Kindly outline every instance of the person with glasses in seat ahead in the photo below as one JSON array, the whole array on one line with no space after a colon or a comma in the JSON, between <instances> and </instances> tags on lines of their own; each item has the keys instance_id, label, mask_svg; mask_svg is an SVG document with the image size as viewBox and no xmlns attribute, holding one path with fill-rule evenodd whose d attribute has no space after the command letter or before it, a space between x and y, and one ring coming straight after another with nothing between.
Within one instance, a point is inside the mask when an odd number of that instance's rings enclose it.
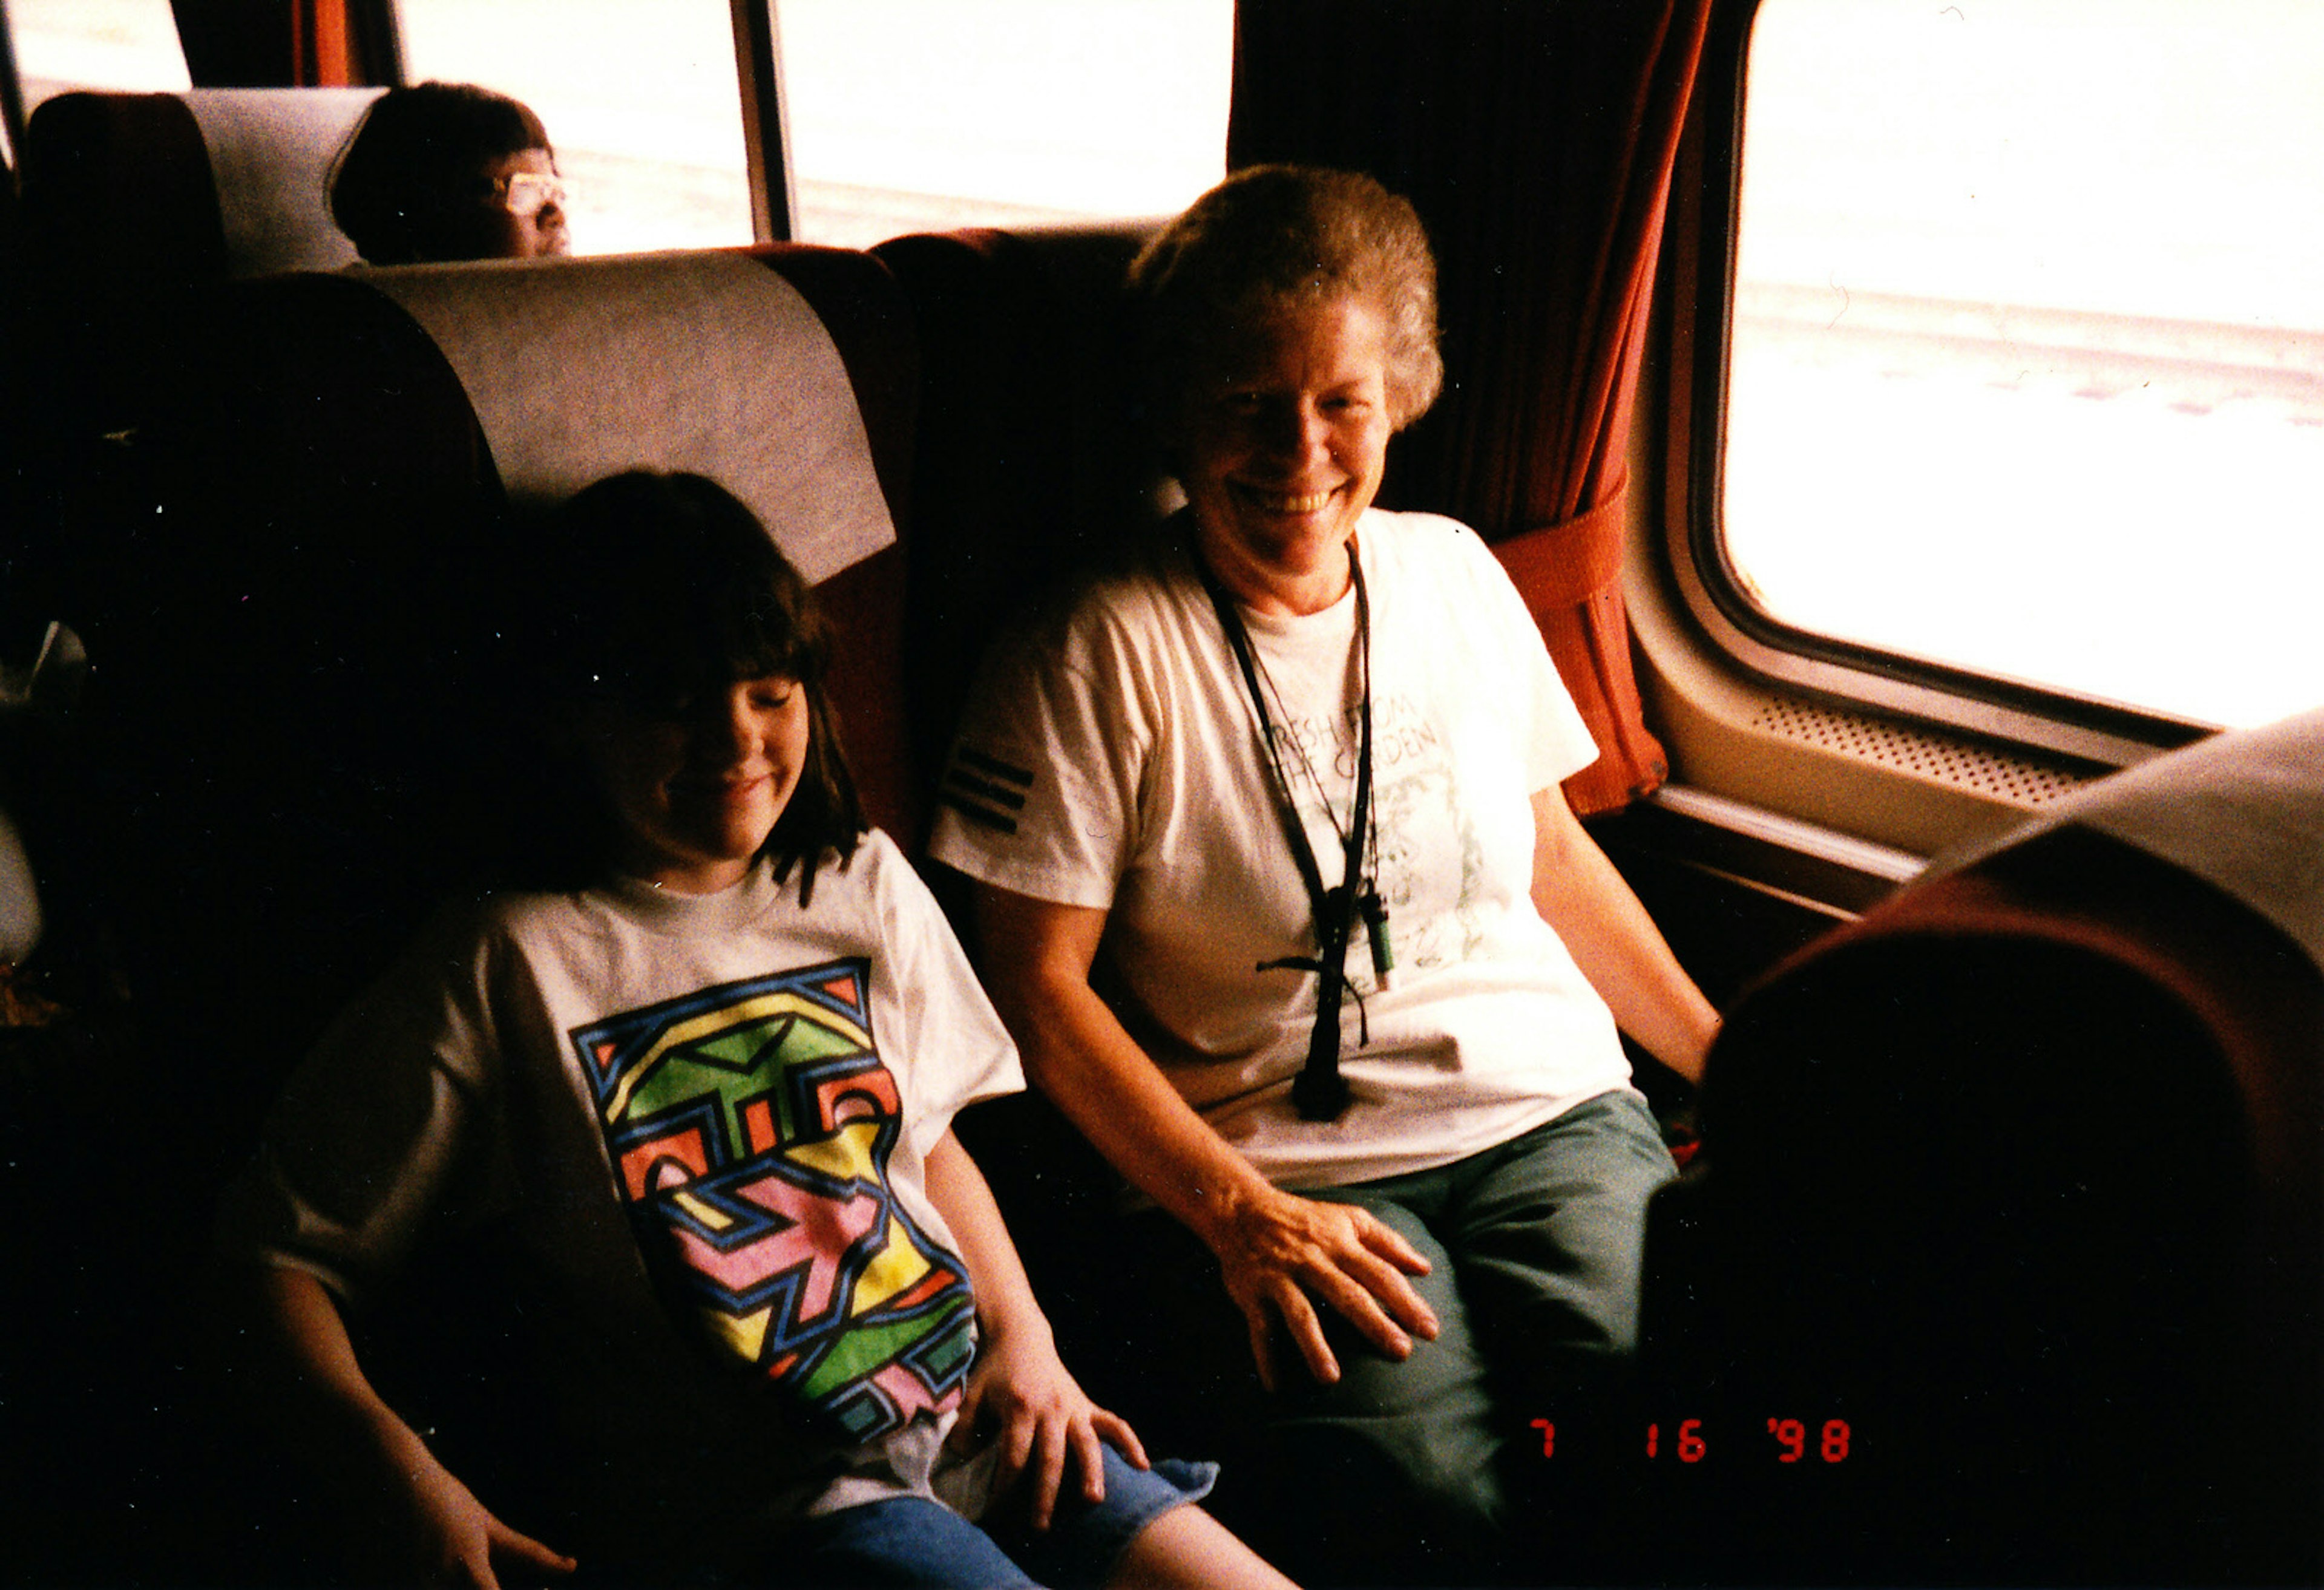
<instances>
[{"instance_id":1,"label":"person with glasses in seat ahead","mask_svg":"<svg viewBox=\"0 0 2324 1590\"><path fill-rule=\"evenodd\" d=\"M431 82L391 89L373 104L337 159L328 183L331 213L368 265L561 255L568 252L567 190L542 122L527 106L511 97L475 85Z\"/></svg>"}]
</instances>

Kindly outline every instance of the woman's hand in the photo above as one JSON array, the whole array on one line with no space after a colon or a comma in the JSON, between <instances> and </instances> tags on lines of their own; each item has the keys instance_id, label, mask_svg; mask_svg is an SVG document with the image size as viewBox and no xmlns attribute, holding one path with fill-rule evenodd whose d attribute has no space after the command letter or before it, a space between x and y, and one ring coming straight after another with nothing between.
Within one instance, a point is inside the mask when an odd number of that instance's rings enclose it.
<instances>
[{"instance_id":1,"label":"woman's hand","mask_svg":"<svg viewBox=\"0 0 2324 1590\"><path fill-rule=\"evenodd\" d=\"M1305 1199L1270 1187L1241 1202L1202 1232L1221 1262L1226 1288L1247 1319L1251 1347L1262 1383L1270 1391L1277 1388L1269 1340L1279 1318L1314 1378L1327 1384L1340 1379L1339 1365L1325 1340L1314 1300L1317 1298L1348 1319L1370 1343L1392 1359L1402 1360L1413 1351L1410 1333L1433 1340L1439 1329L1435 1316L1406 1277L1428 1274L1431 1265L1397 1232L1359 1206Z\"/></svg>"},{"instance_id":2,"label":"woman's hand","mask_svg":"<svg viewBox=\"0 0 2324 1590\"><path fill-rule=\"evenodd\" d=\"M1065 1478L1069 1450L1081 1473L1081 1494L1092 1503L1104 1499L1100 1440L1108 1441L1138 1468L1150 1465L1132 1429L1118 1416L1095 1405L1064 1367L1045 1324L991 1334L982 1342L950 1442L956 1450L968 1451L987 1439L1001 1442L1001 1489L1010 1489L1029 1471L1028 1516L1035 1530L1047 1529Z\"/></svg>"},{"instance_id":3,"label":"woman's hand","mask_svg":"<svg viewBox=\"0 0 2324 1590\"><path fill-rule=\"evenodd\" d=\"M1298 1198L1272 1187L1189 1106L1096 994L1088 979L1108 918L1103 909L1057 905L984 885L977 898L989 985L1038 1086L1130 1181L1204 1239L1220 1259L1229 1291L1249 1322L1252 1351L1264 1384L1277 1384L1268 1344L1279 1318L1314 1376L1328 1383L1340 1376L1309 1293L1344 1315L1381 1351L1398 1360L1411 1352L1410 1333L1434 1339L1438 1322L1406 1277L1428 1273L1429 1264L1394 1231L1360 1208Z\"/></svg>"}]
</instances>

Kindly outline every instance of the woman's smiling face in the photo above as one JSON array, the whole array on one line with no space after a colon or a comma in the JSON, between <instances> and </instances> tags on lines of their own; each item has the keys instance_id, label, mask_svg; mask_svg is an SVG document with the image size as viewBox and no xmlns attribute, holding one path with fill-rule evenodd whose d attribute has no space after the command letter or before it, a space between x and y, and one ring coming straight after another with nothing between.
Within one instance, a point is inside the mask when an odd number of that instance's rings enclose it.
<instances>
[{"instance_id":1,"label":"woman's smiling face","mask_svg":"<svg viewBox=\"0 0 2324 1590\"><path fill-rule=\"evenodd\" d=\"M1182 415L1179 464L1203 555L1219 578L1245 602L1262 611L1313 611L1336 600L1347 583L1344 546L1379 487L1391 427L1387 394L1385 326L1378 313L1351 298L1289 308L1197 371Z\"/></svg>"}]
</instances>

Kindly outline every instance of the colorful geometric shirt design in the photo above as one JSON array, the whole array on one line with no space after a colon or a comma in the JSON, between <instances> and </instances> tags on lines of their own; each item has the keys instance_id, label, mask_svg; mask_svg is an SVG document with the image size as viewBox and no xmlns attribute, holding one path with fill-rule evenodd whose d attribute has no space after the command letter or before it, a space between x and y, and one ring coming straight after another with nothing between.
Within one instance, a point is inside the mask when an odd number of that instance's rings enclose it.
<instances>
[{"instance_id":1,"label":"colorful geometric shirt design","mask_svg":"<svg viewBox=\"0 0 2324 1590\"><path fill-rule=\"evenodd\" d=\"M719 1353L766 1377L825 1433L853 1444L957 1404L974 1348L973 1301L962 1261L924 1234L892 1193L887 1167L903 1125L897 1080L876 1052L866 1001L868 961L855 958L722 985L603 1020L571 1034L594 1091L606 1144L641 1244L667 1300L702 1320Z\"/></svg>"}]
</instances>

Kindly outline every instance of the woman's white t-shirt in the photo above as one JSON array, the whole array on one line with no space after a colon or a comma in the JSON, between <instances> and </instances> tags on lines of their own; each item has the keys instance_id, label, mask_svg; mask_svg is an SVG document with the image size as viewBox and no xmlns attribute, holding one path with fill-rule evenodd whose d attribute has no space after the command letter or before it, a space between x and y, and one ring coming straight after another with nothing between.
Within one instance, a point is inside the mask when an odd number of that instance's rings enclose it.
<instances>
[{"instance_id":1,"label":"woman's white t-shirt","mask_svg":"<svg viewBox=\"0 0 2324 1590\"><path fill-rule=\"evenodd\" d=\"M1370 510L1357 535L1370 610L1377 874L1396 965L1387 988L1378 985L1364 933L1351 935L1341 1060L1352 1104L1333 1123L1301 1121L1288 1095L1310 1044L1317 978L1259 963L1315 953L1311 902L1286 840L1249 691L1194 564L1183 515L1130 561L1004 645L981 680L946 773L930 853L977 879L1028 896L1108 912L1103 960L1115 1008L1178 1091L1269 1180L1289 1188L1347 1183L1442 1165L1509 1139L1630 1079L1611 1016L1530 898L1535 836L1530 797L1591 762L1598 752L1519 596L1482 540L1450 519ZM1326 889L1340 883L1356 767L1360 684L1353 591L1331 610L1291 620L1243 611L1280 751Z\"/></svg>"}]
</instances>

